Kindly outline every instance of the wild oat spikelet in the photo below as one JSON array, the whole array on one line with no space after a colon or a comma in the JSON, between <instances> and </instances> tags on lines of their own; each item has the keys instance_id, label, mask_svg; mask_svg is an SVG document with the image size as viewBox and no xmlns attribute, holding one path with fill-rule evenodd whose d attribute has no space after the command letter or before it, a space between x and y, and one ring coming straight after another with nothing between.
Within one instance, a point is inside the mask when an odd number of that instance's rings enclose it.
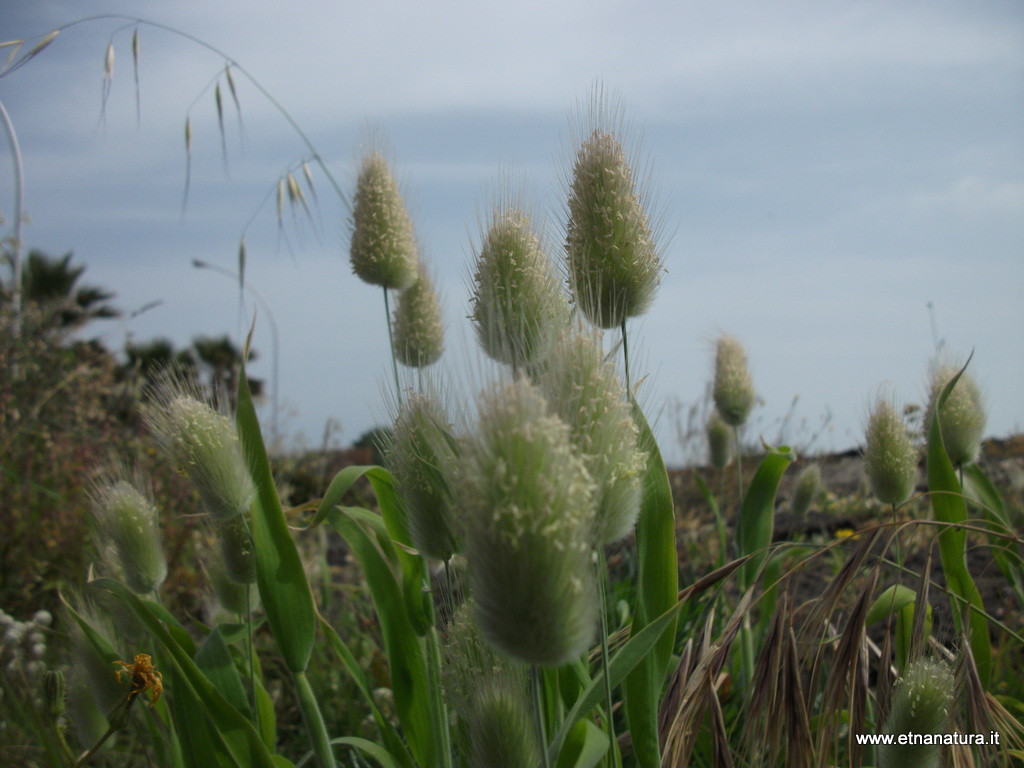
<instances>
[{"instance_id":1,"label":"wild oat spikelet","mask_svg":"<svg viewBox=\"0 0 1024 768\"><path fill-rule=\"evenodd\" d=\"M716 469L722 470L729 464L732 458L733 434L730 428L715 409L709 418L706 428L710 465Z\"/></svg>"},{"instance_id":2,"label":"wild oat spikelet","mask_svg":"<svg viewBox=\"0 0 1024 768\"><path fill-rule=\"evenodd\" d=\"M648 455L638 447L639 429L634 421L624 388L612 363L606 360L599 340L589 333L563 334L537 377L539 387L552 408L569 427L572 441L581 454L590 476L596 483L596 545L601 546L619 541L631 532L639 513L642 479Z\"/></svg>"},{"instance_id":3,"label":"wild oat spikelet","mask_svg":"<svg viewBox=\"0 0 1024 768\"><path fill-rule=\"evenodd\" d=\"M447 698L458 716L460 726L458 732L464 742L461 752L470 768L535 768L542 760L527 693L526 669L506 657L501 656L483 641L472 619L471 601L459 608L449 629L446 647L443 681Z\"/></svg>"},{"instance_id":4,"label":"wild oat spikelet","mask_svg":"<svg viewBox=\"0 0 1024 768\"><path fill-rule=\"evenodd\" d=\"M224 520L244 513L249 509L255 494L254 486L244 459L234 424L228 417L203 401L185 385L168 375L158 388L154 402L145 411L146 420L161 448L196 487L205 510L212 518Z\"/></svg>"},{"instance_id":5,"label":"wild oat spikelet","mask_svg":"<svg viewBox=\"0 0 1024 768\"><path fill-rule=\"evenodd\" d=\"M654 240L652 229L642 203L632 171L620 142L613 132L596 127L577 151L568 200L568 227L566 242L570 288L577 304L592 323L601 328L620 327L626 318L645 313L653 300L663 268Z\"/></svg>"},{"instance_id":6,"label":"wild oat spikelet","mask_svg":"<svg viewBox=\"0 0 1024 768\"><path fill-rule=\"evenodd\" d=\"M353 211L350 256L353 270L363 281L389 289L405 289L417 279L417 253L412 224L396 182L391 174L386 161L379 152L373 151L363 157L358 175Z\"/></svg>"},{"instance_id":7,"label":"wild oat spikelet","mask_svg":"<svg viewBox=\"0 0 1024 768\"><path fill-rule=\"evenodd\" d=\"M717 341L716 349L713 397L719 415L726 424L732 427L737 427L744 424L753 406L756 397L752 379L748 369L746 354L740 342L732 336L723 334Z\"/></svg>"},{"instance_id":8,"label":"wild oat spikelet","mask_svg":"<svg viewBox=\"0 0 1024 768\"><path fill-rule=\"evenodd\" d=\"M498 650L529 664L556 666L579 656L593 640L597 618L597 598L591 560L595 486L570 439L569 427L551 411L539 391L523 378L514 383L497 389L480 398L477 432L467 440L464 463L465 480L460 498L466 534L466 554L470 570L471 590L476 603L476 620L484 637Z\"/></svg>"},{"instance_id":9,"label":"wild oat spikelet","mask_svg":"<svg viewBox=\"0 0 1024 768\"><path fill-rule=\"evenodd\" d=\"M444 349L443 337L444 333L440 304L432 282L424 269L420 268L416 281L400 293L394 316L394 349L396 358L404 365L418 368L427 367L439 359Z\"/></svg>"},{"instance_id":10,"label":"wild oat spikelet","mask_svg":"<svg viewBox=\"0 0 1024 768\"><path fill-rule=\"evenodd\" d=\"M897 506L907 500L913 492L916 484L919 453L907 428L891 401L879 396L870 414L866 434L866 444L864 452L864 466L874 494L882 503Z\"/></svg>"},{"instance_id":11,"label":"wild oat spikelet","mask_svg":"<svg viewBox=\"0 0 1024 768\"><path fill-rule=\"evenodd\" d=\"M527 364L545 355L555 336L565 325L568 316L567 308L551 263L543 250L539 239L531 229L529 217L518 208L504 207L495 211L480 251L473 280L470 315L479 343L488 355L499 362L515 366Z\"/></svg>"},{"instance_id":12,"label":"wild oat spikelet","mask_svg":"<svg viewBox=\"0 0 1024 768\"><path fill-rule=\"evenodd\" d=\"M117 466L98 478L93 484L89 494L98 534L113 544L127 585L137 594L151 594L160 587L167 575L167 567L161 543L157 510L149 495L140 490L141 480L136 476L132 482L127 479L128 473L123 466Z\"/></svg>"},{"instance_id":13,"label":"wild oat spikelet","mask_svg":"<svg viewBox=\"0 0 1024 768\"><path fill-rule=\"evenodd\" d=\"M890 735L913 734L919 737L948 733L951 721L950 712L953 705L954 676L948 666L942 661L921 658L909 664L895 683L890 711L882 732ZM876 747L876 760L879 768L938 768L942 761L941 744L899 744L895 743Z\"/></svg>"},{"instance_id":14,"label":"wild oat spikelet","mask_svg":"<svg viewBox=\"0 0 1024 768\"><path fill-rule=\"evenodd\" d=\"M960 377L939 413L942 439L950 460L956 466L969 465L977 460L986 423L985 408L981 391L974 379L965 372ZM925 423L927 430L930 426L938 399L943 389L960 369L948 366L940 366L933 370L930 387L930 396Z\"/></svg>"},{"instance_id":15,"label":"wild oat spikelet","mask_svg":"<svg viewBox=\"0 0 1024 768\"><path fill-rule=\"evenodd\" d=\"M398 492L402 501L413 545L427 557L447 562L458 549L453 515L455 471L458 467L454 454L452 428L441 404L435 396L412 393L401 404L394 426L392 442L388 450L387 464L395 479Z\"/></svg>"}]
</instances>

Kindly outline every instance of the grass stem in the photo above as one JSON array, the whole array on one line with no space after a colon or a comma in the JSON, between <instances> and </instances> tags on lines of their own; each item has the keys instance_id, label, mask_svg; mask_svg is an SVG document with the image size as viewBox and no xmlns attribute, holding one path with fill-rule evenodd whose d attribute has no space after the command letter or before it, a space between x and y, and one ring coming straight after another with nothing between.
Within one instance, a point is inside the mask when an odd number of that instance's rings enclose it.
<instances>
[{"instance_id":1,"label":"grass stem","mask_svg":"<svg viewBox=\"0 0 1024 768\"><path fill-rule=\"evenodd\" d=\"M629 362L628 346L626 326L626 320L624 317L621 324L621 333L623 349L625 387L628 400L632 397Z\"/></svg>"},{"instance_id":2,"label":"grass stem","mask_svg":"<svg viewBox=\"0 0 1024 768\"><path fill-rule=\"evenodd\" d=\"M312 744L312 748L319 768L335 768L336 765L330 741L319 705L305 672L294 672L294 678L299 706Z\"/></svg>"},{"instance_id":3,"label":"grass stem","mask_svg":"<svg viewBox=\"0 0 1024 768\"><path fill-rule=\"evenodd\" d=\"M551 768L551 761L549 756L545 721L545 716L541 690L542 682L542 672L539 666L533 665L531 669L531 678L535 720L538 736L540 743L543 760L542 764L543 768Z\"/></svg>"},{"instance_id":4,"label":"grass stem","mask_svg":"<svg viewBox=\"0 0 1024 768\"><path fill-rule=\"evenodd\" d=\"M609 575L607 567L603 567L602 559L598 558L596 564L598 580L600 587L600 613L601 660L604 679L606 706L605 722L609 743L609 764L614 768L621 768L621 756L617 747L613 711L614 705L612 688L610 676L610 653L608 641L609 633L608 611Z\"/></svg>"},{"instance_id":5,"label":"grass stem","mask_svg":"<svg viewBox=\"0 0 1024 768\"><path fill-rule=\"evenodd\" d=\"M387 328L388 332L389 346L392 364L396 396L400 405L402 401L401 390L397 366L397 361L394 349L393 335L389 302L388 290L385 286L383 289Z\"/></svg>"}]
</instances>

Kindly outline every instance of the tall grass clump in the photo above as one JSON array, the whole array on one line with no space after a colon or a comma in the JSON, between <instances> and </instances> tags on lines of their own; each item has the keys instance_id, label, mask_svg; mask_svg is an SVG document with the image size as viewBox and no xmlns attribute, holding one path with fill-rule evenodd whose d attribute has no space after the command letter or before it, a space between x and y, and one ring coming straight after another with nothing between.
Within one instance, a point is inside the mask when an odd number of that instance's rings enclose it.
<instances>
[{"instance_id":1,"label":"tall grass clump","mask_svg":"<svg viewBox=\"0 0 1024 768\"><path fill-rule=\"evenodd\" d=\"M457 430L433 391L400 391L397 362L418 368L435 363L443 346L439 301L418 259L409 215L381 152L364 154L356 181L350 254L354 273L384 291L397 406L387 468L360 465L341 468L318 497L287 507L263 439L243 356L234 394L212 400L169 377L145 409L147 425L168 463L188 478L220 539L221 555L202 569L230 615L214 609L197 618L167 600L161 563L180 564L182 550L168 540L165 559L156 535L155 503L114 478L94 491L99 538L122 566L95 579L66 604L69 707L58 712L60 674L41 675L60 651L24 638L24 630L3 620L2 672L48 689L0 699L0 730L20 736L9 755L62 768L89 763L276 767L380 764L392 768L715 765L864 765L866 756L851 735L866 730L944 732L956 722L950 672L941 662L912 661L928 644L940 658L958 641L932 635L928 544L923 575L903 567L901 576L920 579L917 593L901 583L875 594L889 561L871 505L851 540L779 542L775 522L779 483L795 456L787 447L767 450L747 485L738 466L737 506L725 515L703 480L698 490L718 522L717 561L700 558L708 527L690 527L651 428L630 385L626 322L650 306L663 268L643 192L624 146L619 119L597 93L576 147L567 187L564 275L580 318L571 316L539 234L518 200L496 206L479 243L470 314L485 353L513 370L477 398L476 423ZM980 465L963 467L976 457L984 410L961 371L941 385L926 420L928 496L935 519L907 519L918 544L934 531L956 634L963 641L961 669L969 723L998 723L1013 739L1008 755L1024 754L1014 684L1020 632L984 606L965 555L999 539L999 567L1019 576L1019 538ZM913 491L914 445L890 403L879 399L869 421L865 459L876 494L896 509ZM713 464L727 467L729 429L737 439L756 398L742 345L725 335L715 345ZM62 715L74 718L84 752L46 748ZM596 333L580 331L582 323L622 330L623 378ZM893 755L879 750L875 765L935 765L934 755ZM965 475L974 499L993 526L974 525L963 489ZM50 44L51 34L23 56L14 42L8 61L18 68ZM792 508L804 508L817 483L799 481ZM233 92L232 63L219 73L213 90L221 110L221 82ZM681 564L677 547L686 530L699 530ZM373 601L365 616L338 595ZM11 727L20 710L39 711L35 732L24 717ZM290 170L280 193L300 199ZM3 458L24 427L2 435ZM32 443L31 461L47 459L42 440ZM322 547L328 528L345 546ZM394 317L388 304L389 291L402 291ZM435 560L444 561L447 579L435 578ZM735 521L730 556L725 520ZM296 542L321 525L311 546ZM32 359L17 357L17 369L27 373ZM254 618L254 582L263 614Z\"/></svg>"}]
</instances>

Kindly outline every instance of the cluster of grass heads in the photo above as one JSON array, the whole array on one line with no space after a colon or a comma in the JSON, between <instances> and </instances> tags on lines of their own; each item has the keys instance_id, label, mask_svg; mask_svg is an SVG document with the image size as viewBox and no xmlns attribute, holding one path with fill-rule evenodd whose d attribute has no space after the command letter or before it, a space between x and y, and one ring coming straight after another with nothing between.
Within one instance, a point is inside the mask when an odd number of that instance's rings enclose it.
<instances>
[{"instance_id":1,"label":"cluster of grass heads","mask_svg":"<svg viewBox=\"0 0 1024 768\"><path fill-rule=\"evenodd\" d=\"M566 191L564 235L557 260L516 196L499 202L481 238L470 314L482 349L495 363L472 406L447 396L440 310L389 164L378 150L366 154L353 195L351 260L356 275L383 290L391 350L395 422L382 465L346 467L313 500L291 508L277 484L243 364L231 398L168 371L141 412L164 471L183 477L193 490L185 502L141 471L151 443L124 443L119 462L98 454L81 457L80 476L105 468L89 492L97 558L65 566L62 620L43 666L9 662L3 711L21 710L4 756L31 766L117 765L134 760L162 766L333 766L343 763L401 768L467 766L755 766L1007 764L1024 756L1020 629L986 607L966 555L986 550L1010 587L1013 616L1024 610L1019 522L976 461L985 415L965 368L936 370L922 440L916 440L887 400L871 410L864 457L877 511L845 539L775 541L777 492L796 455L785 445L744 457L740 433L756 396L741 342L724 335L716 346L709 439L716 473L730 468L730 492L699 479L700 494L714 515L709 559L681 564L672 485L630 376L628 323L654 302L662 263L648 202L622 139L621 113L598 92L582 114ZM192 613L168 595L168 511L199 509L210 548L202 570L210 606ZM865 747L855 736L906 732L1000 735L1001 743L894 749ZM15 452L14 440L28 428L17 422L1 448L20 461L57 459L44 433ZM329 541L341 541L360 574L354 584L335 584ZM61 504L12 498L12 508L44 518ZM821 479L807 474L794 507L812 504ZM415 387L403 388L398 363L415 371ZM926 464L925 492L915 487L921 450ZM936 626L934 606L945 604L950 626ZM77 428L102 433L104 423L85 420ZM25 377L32 354L9 368ZM809 573L816 581L811 595L797 587Z\"/></svg>"}]
</instances>

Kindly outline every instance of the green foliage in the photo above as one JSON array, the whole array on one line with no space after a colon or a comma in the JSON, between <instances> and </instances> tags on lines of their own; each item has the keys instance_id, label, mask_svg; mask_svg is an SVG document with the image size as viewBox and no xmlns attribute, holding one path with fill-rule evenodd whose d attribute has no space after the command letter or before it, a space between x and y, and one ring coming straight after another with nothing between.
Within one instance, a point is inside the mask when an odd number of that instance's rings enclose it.
<instances>
[{"instance_id":1,"label":"green foliage","mask_svg":"<svg viewBox=\"0 0 1024 768\"><path fill-rule=\"evenodd\" d=\"M904 450L897 478L886 485L891 519L860 498L844 500L861 528L838 540L817 533L779 542L775 498L794 453L784 447L761 454L754 477L731 498L711 491L730 463L722 426L741 427L756 398L741 345L727 336L718 341L713 396L721 416L712 471L695 479L694 504L682 501L630 384L625 319L647 310L662 268L643 202L615 132L598 124L582 142L570 177L564 272L578 308L596 325L622 329L624 387L599 342L566 363L546 356L571 322L526 218L501 212L486 236L473 312L485 350L514 369L480 397L476 424L451 424L441 404L413 429L401 419L421 401L405 399L396 424L362 436L360 444L392 447L391 466L345 467L298 509L285 506L256 414L257 387L244 370L249 354L224 337L198 338L186 355L165 342L129 347L122 367L101 344L74 342L68 331L113 313L106 290L77 285L84 269L32 252L26 262L22 313L14 319L8 289L0 297L1 343L0 504L5 511L0 602L19 615L55 602L57 587L82 594L66 600L62 626L5 622L0 724L37 765L127 764L245 766L376 764L389 768L509 764L565 767L680 764L784 765L904 764L883 749L865 758L853 739L854 731L959 726L1001 730L1009 754L1024 750L1020 688L1021 538L997 488L974 460L984 414L971 386L960 405L945 411L964 372L942 379L926 419L930 520L910 501L917 455ZM401 290L393 353L409 365L428 365L440 356L439 311L431 288L419 283L412 225L386 163L371 152L358 173L351 252L353 270L371 284ZM163 559L138 568L138 506L154 507L144 498L84 546L85 487L113 443L150 476L169 568L164 585ZM172 363L188 384L229 395L173 421L148 420L171 454L161 461L139 419L141 392ZM966 557L986 550L1015 592L1005 620L988 611ZM200 510L220 520L221 556L206 579L192 563L210 533L165 512ZM198 416L212 419L218 450L174 451L175 440ZM916 698L926 676L940 690L928 710L944 722L919 725ZM926 669L919 652L929 644L958 662L960 687L947 667ZM214 579L229 583L230 614L202 604ZM306 203L292 171L281 178L279 202ZM598 581L609 564L607 602L609 619L598 622ZM223 130L222 76L235 97L230 66L214 85L219 122ZM933 581L928 553L937 542L943 579ZM949 598L949 633L930 590ZM9 66L10 72L46 48L51 36ZM146 533L146 556L156 555L156 525ZM121 566L99 555L110 545L121 551ZM953 421L968 435L951 451ZM537 280L532 295L512 296L527 280ZM702 503L714 519L691 526ZM869 476L878 458L869 429ZM110 508L125 499L94 492Z\"/></svg>"}]
</instances>

